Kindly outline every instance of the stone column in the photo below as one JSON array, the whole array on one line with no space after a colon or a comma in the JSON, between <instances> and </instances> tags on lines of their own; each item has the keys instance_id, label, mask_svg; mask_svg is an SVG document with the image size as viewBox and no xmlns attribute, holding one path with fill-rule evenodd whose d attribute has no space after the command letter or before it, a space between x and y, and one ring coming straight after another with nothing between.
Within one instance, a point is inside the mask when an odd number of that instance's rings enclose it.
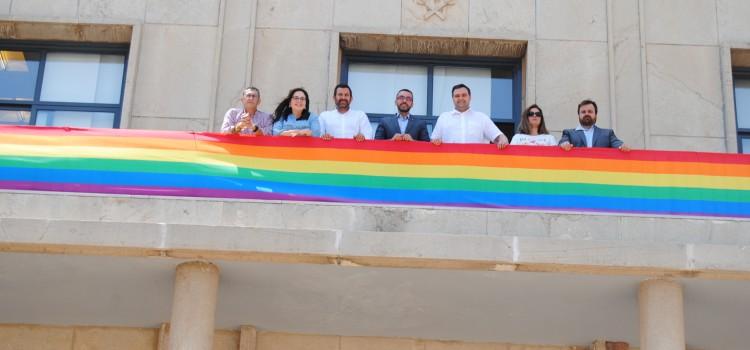
<instances>
[{"instance_id":1,"label":"stone column","mask_svg":"<svg viewBox=\"0 0 750 350\"><path fill-rule=\"evenodd\" d=\"M640 321L640 350L685 350L685 336L682 286L676 281L661 279L655 279L642 282L639 291Z\"/></svg>"},{"instance_id":2,"label":"stone column","mask_svg":"<svg viewBox=\"0 0 750 350\"><path fill-rule=\"evenodd\" d=\"M211 263L198 261L192 261L177 265L176 272L173 302L169 336L169 350L211 350L213 345L213 338L215 326L215 314L219 277L219 271L217 266Z\"/></svg>"}]
</instances>

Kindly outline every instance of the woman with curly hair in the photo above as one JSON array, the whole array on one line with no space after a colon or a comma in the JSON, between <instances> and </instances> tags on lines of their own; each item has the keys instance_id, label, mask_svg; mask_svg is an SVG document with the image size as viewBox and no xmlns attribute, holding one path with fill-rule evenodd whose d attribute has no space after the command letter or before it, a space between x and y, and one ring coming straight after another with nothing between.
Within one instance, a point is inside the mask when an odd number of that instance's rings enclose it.
<instances>
[{"instance_id":1,"label":"woman with curly hair","mask_svg":"<svg viewBox=\"0 0 750 350\"><path fill-rule=\"evenodd\" d=\"M305 89L299 87L290 90L287 96L277 107L274 112L273 135L294 137L297 136L307 136L320 137L320 128L318 116L309 112L309 97Z\"/></svg>"}]
</instances>

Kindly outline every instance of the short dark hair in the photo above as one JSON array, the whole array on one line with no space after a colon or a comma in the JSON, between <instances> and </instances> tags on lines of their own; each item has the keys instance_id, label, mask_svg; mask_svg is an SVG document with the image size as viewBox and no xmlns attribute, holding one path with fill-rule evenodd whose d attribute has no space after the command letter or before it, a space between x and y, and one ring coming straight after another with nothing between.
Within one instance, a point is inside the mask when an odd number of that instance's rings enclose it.
<instances>
[{"instance_id":1,"label":"short dark hair","mask_svg":"<svg viewBox=\"0 0 750 350\"><path fill-rule=\"evenodd\" d=\"M344 83L339 83L341 84L336 85L333 91L333 95L335 96L338 89L343 88L345 88L349 90L350 96L353 96L352 90L350 86L348 84Z\"/></svg>"},{"instance_id":2,"label":"short dark hair","mask_svg":"<svg viewBox=\"0 0 750 350\"><path fill-rule=\"evenodd\" d=\"M587 99L585 99L578 104L577 113L577 114L580 113L580 109L582 106L590 104L594 106L595 112L595 114L598 114L598 108L597 104L593 100Z\"/></svg>"},{"instance_id":3,"label":"short dark hair","mask_svg":"<svg viewBox=\"0 0 750 350\"><path fill-rule=\"evenodd\" d=\"M462 83L453 86L451 92L451 94L452 96L456 89L464 88L467 89L469 95L471 96L471 91L469 87Z\"/></svg>"},{"instance_id":4,"label":"short dark hair","mask_svg":"<svg viewBox=\"0 0 750 350\"><path fill-rule=\"evenodd\" d=\"M414 95L412 91L406 88L404 88L397 91L397 95L401 93L402 92L407 92L413 96Z\"/></svg>"}]
</instances>

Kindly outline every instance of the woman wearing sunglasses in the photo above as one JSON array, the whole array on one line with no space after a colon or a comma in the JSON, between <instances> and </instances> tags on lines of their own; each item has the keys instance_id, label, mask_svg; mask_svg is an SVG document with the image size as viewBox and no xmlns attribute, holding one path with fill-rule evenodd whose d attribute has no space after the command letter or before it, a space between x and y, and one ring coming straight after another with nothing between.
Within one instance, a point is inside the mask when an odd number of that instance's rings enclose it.
<instances>
[{"instance_id":1,"label":"woman wearing sunglasses","mask_svg":"<svg viewBox=\"0 0 750 350\"><path fill-rule=\"evenodd\" d=\"M521 117L521 122L517 133L513 137L510 144L513 145L527 145L550 146L556 146L557 144L554 136L549 134L545 125L543 113L541 109L538 105L534 104L525 109Z\"/></svg>"}]
</instances>

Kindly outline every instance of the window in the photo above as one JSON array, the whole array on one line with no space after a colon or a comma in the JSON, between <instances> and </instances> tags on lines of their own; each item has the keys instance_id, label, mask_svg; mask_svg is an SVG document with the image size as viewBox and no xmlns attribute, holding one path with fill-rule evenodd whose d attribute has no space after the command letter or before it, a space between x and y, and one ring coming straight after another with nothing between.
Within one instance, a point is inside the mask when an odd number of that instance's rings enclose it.
<instances>
[{"instance_id":1,"label":"window","mask_svg":"<svg viewBox=\"0 0 750 350\"><path fill-rule=\"evenodd\" d=\"M462 82L470 87L472 93L471 108L488 114L508 137L513 135L518 117L521 97L520 60L480 58L415 56L392 54L345 52L342 67L342 81L348 83L352 88L354 96L352 108L365 111L373 123L377 123L382 117L396 114L394 102L396 92L404 87L414 91L414 105L411 111L413 116L427 120L430 130L440 113L454 109L451 94L451 87Z\"/></svg>"},{"instance_id":2,"label":"window","mask_svg":"<svg viewBox=\"0 0 750 350\"><path fill-rule=\"evenodd\" d=\"M113 128L119 127L128 46L124 45L94 45L4 41L0 41L0 125L70 126L75 127Z\"/></svg>"},{"instance_id":3,"label":"window","mask_svg":"<svg viewBox=\"0 0 750 350\"><path fill-rule=\"evenodd\" d=\"M738 135L738 151L741 153L746 153L750 154L750 71L746 72L735 72L734 79L734 87L735 107L736 123Z\"/></svg>"}]
</instances>

